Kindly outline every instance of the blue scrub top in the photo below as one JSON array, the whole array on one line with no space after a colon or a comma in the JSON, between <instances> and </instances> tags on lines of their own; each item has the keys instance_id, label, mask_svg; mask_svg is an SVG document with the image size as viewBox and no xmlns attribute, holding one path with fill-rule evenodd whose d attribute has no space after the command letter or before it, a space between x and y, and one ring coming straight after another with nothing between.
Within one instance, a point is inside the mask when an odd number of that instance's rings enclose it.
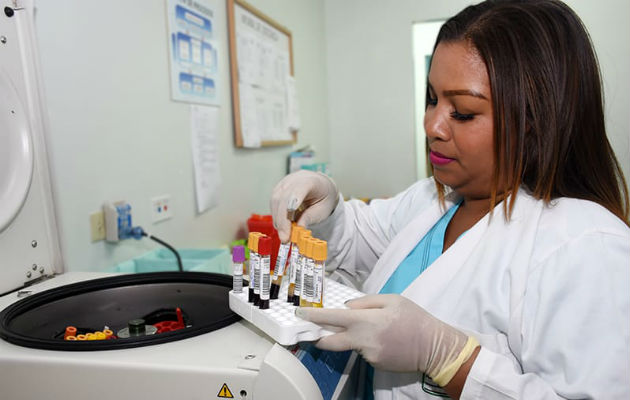
<instances>
[{"instance_id":1,"label":"blue scrub top","mask_svg":"<svg viewBox=\"0 0 630 400\"><path fill-rule=\"evenodd\" d=\"M429 266L442 254L446 230L449 223L455 213L459 207L460 203L458 203L444 214L440 219L426 234L423 238L402 262L388 280L380 291L379 294L399 294L403 291Z\"/></svg>"},{"instance_id":2,"label":"blue scrub top","mask_svg":"<svg viewBox=\"0 0 630 400\"><path fill-rule=\"evenodd\" d=\"M425 235L422 239L407 256L393 273L378 294L399 294L403 291L442 254L443 250L446 230L451 220L461 203L458 203L447 211L429 231ZM368 364L367 373L367 378L365 382L365 394L366 400L373 400L373 377L374 371L372 366Z\"/></svg>"}]
</instances>

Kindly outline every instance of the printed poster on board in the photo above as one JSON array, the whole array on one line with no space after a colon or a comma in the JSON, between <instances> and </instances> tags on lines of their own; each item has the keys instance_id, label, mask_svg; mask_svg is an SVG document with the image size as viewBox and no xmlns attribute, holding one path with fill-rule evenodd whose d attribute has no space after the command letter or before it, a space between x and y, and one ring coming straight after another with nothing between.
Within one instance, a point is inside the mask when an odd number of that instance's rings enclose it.
<instances>
[{"instance_id":1,"label":"printed poster on board","mask_svg":"<svg viewBox=\"0 0 630 400\"><path fill-rule=\"evenodd\" d=\"M219 91L218 76L219 52L217 48L217 40L216 11L208 2L200 0L166 0L168 19L171 84L171 92L173 100L219 106Z\"/></svg>"}]
</instances>

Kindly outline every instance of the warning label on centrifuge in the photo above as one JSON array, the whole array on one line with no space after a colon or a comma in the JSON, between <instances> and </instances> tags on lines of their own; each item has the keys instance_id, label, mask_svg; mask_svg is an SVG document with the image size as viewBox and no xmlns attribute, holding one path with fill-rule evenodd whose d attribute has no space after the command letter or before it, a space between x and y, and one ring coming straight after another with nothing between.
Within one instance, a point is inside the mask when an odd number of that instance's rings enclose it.
<instances>
[{"instance_id":1,"label":"warning label on centrifuge","mask_svg":"<svg viewBox=\"0 0 630 400\"><path fill-rule=\"evenodd\" d=\"M231 392L226 383L224 383L221 388L217 396L217 397L222 398L234 398L234 397Z\"/></svg>"}]
</instances>

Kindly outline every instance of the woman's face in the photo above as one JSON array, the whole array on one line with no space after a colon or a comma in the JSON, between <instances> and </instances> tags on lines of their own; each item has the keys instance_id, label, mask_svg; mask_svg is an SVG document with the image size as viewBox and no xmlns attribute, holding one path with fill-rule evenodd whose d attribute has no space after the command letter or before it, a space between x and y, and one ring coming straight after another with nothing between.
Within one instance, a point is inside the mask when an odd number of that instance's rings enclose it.
<instances>
[{"instance_id":1,"label":"woman's face","mask_svg":"<svg viewBox=\"0 0 630 400\"><path fill-rule=\"evenodd\" d=\"M493 119L490 84L485 64L474 48L465 41L438 44L433 56L428 80L429 86L429 96L424 121L424 125L430 149L430 160L434 168L435 179L441 183L452 188L461 195L472 198L488 198L490 194L492 176L494 167L493 152Z\"/></svg>"}]
</instances>

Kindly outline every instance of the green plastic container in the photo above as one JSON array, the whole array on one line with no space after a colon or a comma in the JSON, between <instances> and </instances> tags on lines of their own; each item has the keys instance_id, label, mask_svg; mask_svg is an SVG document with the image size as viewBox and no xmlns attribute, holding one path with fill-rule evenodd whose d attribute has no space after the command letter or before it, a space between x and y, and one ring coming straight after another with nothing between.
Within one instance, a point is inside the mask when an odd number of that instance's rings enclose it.
<instances>
[{"instance_id":1,"label":"green plastic container","mask_svg":"<svg viewBox=\"0 0 630 400\"><path fill-rule=\"evenodd\" d=\"M178 249L182 262L184 271L209 272L225 274L231 274L232 264L229 251L226 247L225 249ZM176 257L170 250L164 248L160 248L130 260L125 261L107 270L108 272L129 273L138 273L168 271L177 271L178 267Z\"/></svg>"}]
</instances>

